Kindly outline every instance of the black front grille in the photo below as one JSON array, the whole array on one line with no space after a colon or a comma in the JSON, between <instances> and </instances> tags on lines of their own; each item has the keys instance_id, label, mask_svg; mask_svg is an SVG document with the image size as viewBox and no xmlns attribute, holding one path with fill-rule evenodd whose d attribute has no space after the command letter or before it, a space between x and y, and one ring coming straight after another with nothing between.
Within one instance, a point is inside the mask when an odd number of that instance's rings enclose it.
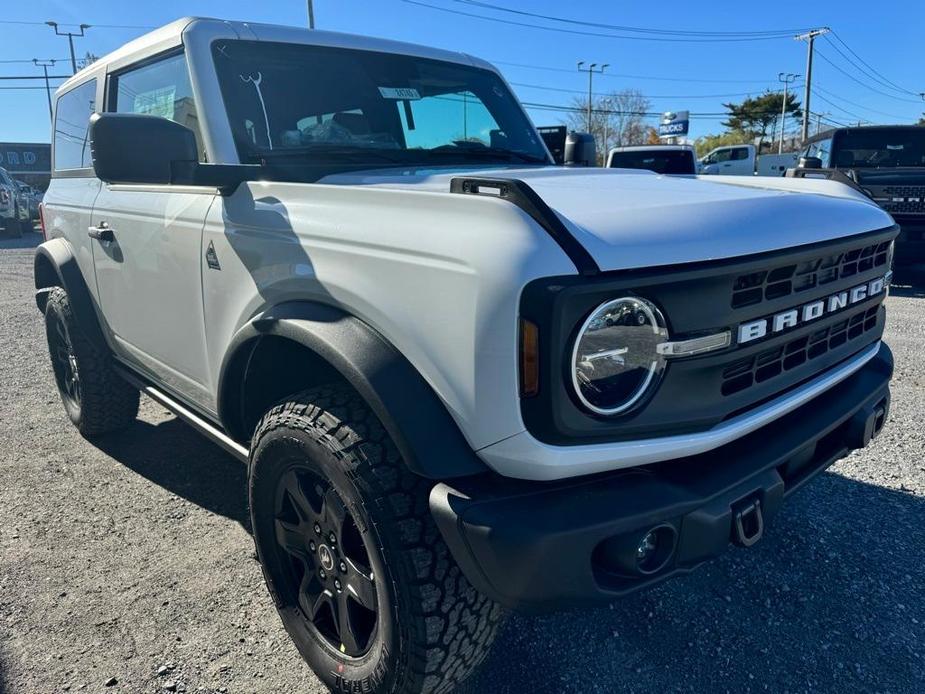
<instances>
[{"instance_id":1,"label":"black front grille","mask_svg":"<svg viewBox=\"0 0 925 694\"><path fill-rule=\"evenodd\" d=\"M925 186L885 186L878 189L872 189L873 198L879 205L892 214L925 214Z\"/></svg>"},{"instance_id":2,"label":"black front grille","mask_svg":"<svg viewBox=\"0 0 925 694\"><path fill-rule=\"evenodd\" d=\"M587 412L574 395L569 364L577 329L598 305L621 296L642 296L653 302L667 319L670 339L679 341L728 330L735 336L741 325L774 317L884 277L889 272L890 246L899 229L890 228L863 235L762 255L684 266L601 273L598 277L562 276L534 280L523 290L521 317L536 324L540 335L540 394L521 400L522 416L530 433L547 444L570 445L589 442L640 439L707 430L730 417L753 409L826 372L880 338L885 320L883 291L816 318L721 350L685 358L670 358L661 382L642 408L623 416L603 417ZM734 298L753 290L754 299Z\"/></svg>"},{"instance_id":3,"label":"black front grille","mask_svg":"<svg viewBox=\"0 0 925 694\"><path fill-rule=\"evenodd\" d=\"M824 255L797 263L779 266L771 269L754 271L737 277L734 283L731 305L735 309L759 304L767 300L777 299L825 285L881 266L887 268L890 241L855 248L844 252Z\"/></svg>"},{"instance_id":4,"label":"black front grille","mask_svg":"<svg viewBox=\"0 0 925 694\"><path fill-rule=\"evenodd\" d=\"M722 395L727 396L744 391L753 386L775 378L862 336L876 327L879 305L853 314L829 326L802 337L734 363L723 371Z\"/></svg>"}]
</instances>

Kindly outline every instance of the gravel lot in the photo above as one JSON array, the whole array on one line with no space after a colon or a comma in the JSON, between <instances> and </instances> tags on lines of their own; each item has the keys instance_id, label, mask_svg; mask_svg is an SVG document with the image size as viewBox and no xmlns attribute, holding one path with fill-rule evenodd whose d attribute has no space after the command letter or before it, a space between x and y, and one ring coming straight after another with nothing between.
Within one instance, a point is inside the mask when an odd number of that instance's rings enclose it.
<instances>
[{"instance_id":1,"label":"gravel lot","mask_svg":"<svg viewBox=\"0 0 925 694\"><path fill-rule=\"evenodd\" d=\"M40 318L33 303L31 266L37 233L31 239L0 241L0 580L0 692L165 692L319 692L323 689L289 643L267 595L246 526L243 467L152 402L143 398L140 421L126 432L94 445L82 439L68 422L55 391ZM655 590L606 607L533 619L511 617L471 692L531 692L804 691L925 692L925 320L925 293L901 288L890 297L888 338L898 360L891 423L870 450L851 455L791 500L761 543L749 550L732 550L721 560Z\"/></svg>"}]
</instances>

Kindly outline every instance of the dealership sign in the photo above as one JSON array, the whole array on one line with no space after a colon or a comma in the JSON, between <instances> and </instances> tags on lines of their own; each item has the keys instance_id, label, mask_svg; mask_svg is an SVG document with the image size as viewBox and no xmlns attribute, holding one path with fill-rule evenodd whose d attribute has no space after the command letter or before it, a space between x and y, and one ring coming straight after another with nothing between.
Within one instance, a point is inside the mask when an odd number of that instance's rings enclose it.
<instances>
[{"instance_id":1,"label":"dealership sign","mask_svg":"<svg viewBox=\"0 0 925 694\"><path fill-rule=\"evenodd\" d=\"M49 144L33 143L6 143L0 142L0 166L6 169L12 175L29 174L49 174L51 169L50 160L51 156Z\"/></svg>"},{"instance_id":2,"label":"dealership sign","mask_svg":"<svg viewBox=\"0 0 925 694\"><path fill-rule=\"evenodd\" d=\"M659 137L663 138L683 136L687 135L689 131L689 112L685 110L676 112L667 112L663 114L658 130Z\"/></svg>"}]
</instances>

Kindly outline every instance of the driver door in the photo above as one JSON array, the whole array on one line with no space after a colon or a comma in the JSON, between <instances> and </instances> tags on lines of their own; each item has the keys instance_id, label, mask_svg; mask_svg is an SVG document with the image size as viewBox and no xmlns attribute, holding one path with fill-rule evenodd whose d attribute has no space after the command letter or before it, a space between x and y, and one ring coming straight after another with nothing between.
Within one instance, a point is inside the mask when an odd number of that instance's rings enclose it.
<instances>
[{"instance_id":1,"label":"driver door","mask_svg":"<svg viewBox=\"0 0 925 694\"><path fill-rule=\"evenodd\" d=\"M93 208L89 230L100 303L111 329L115 349L119 357L154 377L160 384L207 410L214 409L206 360L201 285L202 234L205 217L215 196L215 189L158 185L127 185L103 184ZM109 111L159 115L191 127L198 134L196 114L185 58L181 53L109 76Z\"/></svg>"}]
</instances>

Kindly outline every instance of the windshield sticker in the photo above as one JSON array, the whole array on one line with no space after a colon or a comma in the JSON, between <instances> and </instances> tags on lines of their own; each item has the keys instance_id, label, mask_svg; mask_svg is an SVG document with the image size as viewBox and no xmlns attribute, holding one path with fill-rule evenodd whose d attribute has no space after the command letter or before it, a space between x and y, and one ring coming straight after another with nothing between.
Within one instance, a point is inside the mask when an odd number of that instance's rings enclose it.
<instances>
[{"instance_id":1,"label":"windshield sticker","mask_svg":"<svg viewBox=\"0 0 925 694\"><path fill-rule=\"evenodd\" d=\"M386 99L401 100L419 100L422 98L416 89L410 88L382 87L380 86L378 89L382 97Z\"/></svg>"}]
</instances>

